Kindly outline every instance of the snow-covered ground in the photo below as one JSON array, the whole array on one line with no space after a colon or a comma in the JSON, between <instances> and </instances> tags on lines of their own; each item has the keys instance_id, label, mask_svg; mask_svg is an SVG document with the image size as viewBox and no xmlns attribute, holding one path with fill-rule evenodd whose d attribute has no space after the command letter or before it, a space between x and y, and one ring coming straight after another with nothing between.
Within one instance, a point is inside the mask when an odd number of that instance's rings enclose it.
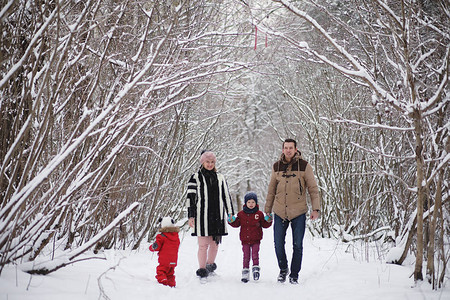
<instances>
[{"instance_id":1,"label":"snow-covered ground","mask_svg":"<svg viewBox=\"0 0 450 300\"><path fill-rule=\"evenodd\" d=\"M229 227L230 234L223 239L216 262L218 266L215 276L209 276L207 284L201 284L195 274L197 267L197 240L188 233L180 233L181 244L176 272L177 288L171 288L158 284L154 277L157 264L157 255L150 252L147 244L137 251L127 251L109 250L96 255L105 259L92 259L79 262L59 270L46 276L30 275L11 265L4 269L0 278L0 300L28 299L39 300L106 299L178 299L196 299L272 299L362 299L366 300L373 299L450 299L450 286L438 291L432 291L428 283L424 282L419 286L413 287L412 271L414 266L411 261L404 266L386 264L375 259L378 255L376 249L361 248L357 249L333 240L313 238L307 233L304 242L304 257L298 285L276 283L278 272L273 246L272 227L265 229L260 252L261 277L258 282L241 283L242 255L240 242L238 237L239 229ZM288 234L287 249L291 248L292 242ZM363 257L370 256L369 263ZM104 293L100 293L100 285ZM85 256L95 256L91 254Z\"/></svg>"}]
</instances>

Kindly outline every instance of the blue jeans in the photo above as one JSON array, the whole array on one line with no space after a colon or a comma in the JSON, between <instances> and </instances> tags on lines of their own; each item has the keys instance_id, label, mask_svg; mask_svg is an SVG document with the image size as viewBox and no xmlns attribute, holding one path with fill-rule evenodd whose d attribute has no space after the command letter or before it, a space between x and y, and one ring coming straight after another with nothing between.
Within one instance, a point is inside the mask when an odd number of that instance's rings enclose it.
<instances>
[{"instance_id":1,"label":"blue jeans","mask_svg":"<svg viewBox=\"0 0 450 300\"><path fill-rule=\"evenodd\" d=\"M274 238L275 250L280 270L284 270L288 268L288 263L286 255L285 247L285 243L286 233L290 223L291 225L293 240L293 252L289 277L293 278L298 279L298 274L301 269L303 250L303 240L305 232L306 220L306 214L301 215L291 220L284 220L275 214L274 217Z\"/></svg>"}]
</instances>

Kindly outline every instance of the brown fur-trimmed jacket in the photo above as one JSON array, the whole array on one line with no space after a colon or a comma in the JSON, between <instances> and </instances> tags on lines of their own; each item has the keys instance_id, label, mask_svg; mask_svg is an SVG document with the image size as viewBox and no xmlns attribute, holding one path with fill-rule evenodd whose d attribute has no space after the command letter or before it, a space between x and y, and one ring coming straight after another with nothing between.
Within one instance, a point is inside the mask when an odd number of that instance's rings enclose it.
<instances>
[{"instance_id":1,"label":"brown fur-trimmed jacket","mask_svg":"<svg viewBox=\"0 0 450 300\"><path fill-rule=\"evenodd\" d=\"M320 209L320 203L318 187L315 179L311 165L306 161L301 158L300 152L296 152L290 163L286 162L284 155L273 165L265 206L265 213L269 213L273 212L283 219L291 220L307 212L308 210L306 190L307 189L311 199L312 210Z\"/></svg>"}]
</instances>

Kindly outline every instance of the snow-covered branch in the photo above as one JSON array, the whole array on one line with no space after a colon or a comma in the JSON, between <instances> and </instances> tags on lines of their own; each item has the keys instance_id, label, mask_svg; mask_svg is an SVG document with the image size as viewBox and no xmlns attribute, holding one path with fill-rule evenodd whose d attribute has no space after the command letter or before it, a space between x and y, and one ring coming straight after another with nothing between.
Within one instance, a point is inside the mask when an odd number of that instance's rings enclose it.
<instances>
[{"instance_id":1,"label":"snow-covered branch","mask_svg":"<svg viewBox=\"0 0 450 300\"><path fill-rule=\"evenodd\" d=\"M26 272L32 274L41 274L45 275L55 271L67 265L72 263L75 258L86 251L91 248L101 239L112 230L126 217L135 209L139 206L139 202L135 202L117 216L110 224L88 241L81 246L74 250L63 254L53 259L54 260L35 263L36 262L29 262L21 265L21 269Z\"/></svg>"}]
</instances>

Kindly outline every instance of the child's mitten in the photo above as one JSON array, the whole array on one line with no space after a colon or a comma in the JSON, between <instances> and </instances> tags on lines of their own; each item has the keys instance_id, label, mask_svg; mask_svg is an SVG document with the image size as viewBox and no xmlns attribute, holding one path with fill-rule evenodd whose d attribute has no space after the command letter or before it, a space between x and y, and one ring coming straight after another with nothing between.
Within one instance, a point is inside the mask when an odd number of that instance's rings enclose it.
<instances>
[{"instance_id":1,"label":"child's mitten","mask_svg":"<svg viewBox=\"0 0 450 300\"><path fill-rule=\"evenodd\" d=\"M157 242L154 242L151 246L150 244L149 250L153 252L156 251L157 251L159 250L159 246Z\"/></svg>"},{"instance_id":2,"label":"child's mitten","mask_svg":"<svg viewBox=\"0 0 450 300\"><path fill-rule=\"evenodd\" d=\"M268 222L272 222L273 217L272 219L272 213L269 214L268 214L263 218Z\"/></svg>"},{"instance_id":3,"label":"child's mitten","mask_svg":"<svg viewBox=\"0 0 450 300\"><path fill-rule=\"evenodd\" d=\"M236 219L236 217L231 214L228 214L228 223L233 223Z\"/></svg>"}]
</instances>

